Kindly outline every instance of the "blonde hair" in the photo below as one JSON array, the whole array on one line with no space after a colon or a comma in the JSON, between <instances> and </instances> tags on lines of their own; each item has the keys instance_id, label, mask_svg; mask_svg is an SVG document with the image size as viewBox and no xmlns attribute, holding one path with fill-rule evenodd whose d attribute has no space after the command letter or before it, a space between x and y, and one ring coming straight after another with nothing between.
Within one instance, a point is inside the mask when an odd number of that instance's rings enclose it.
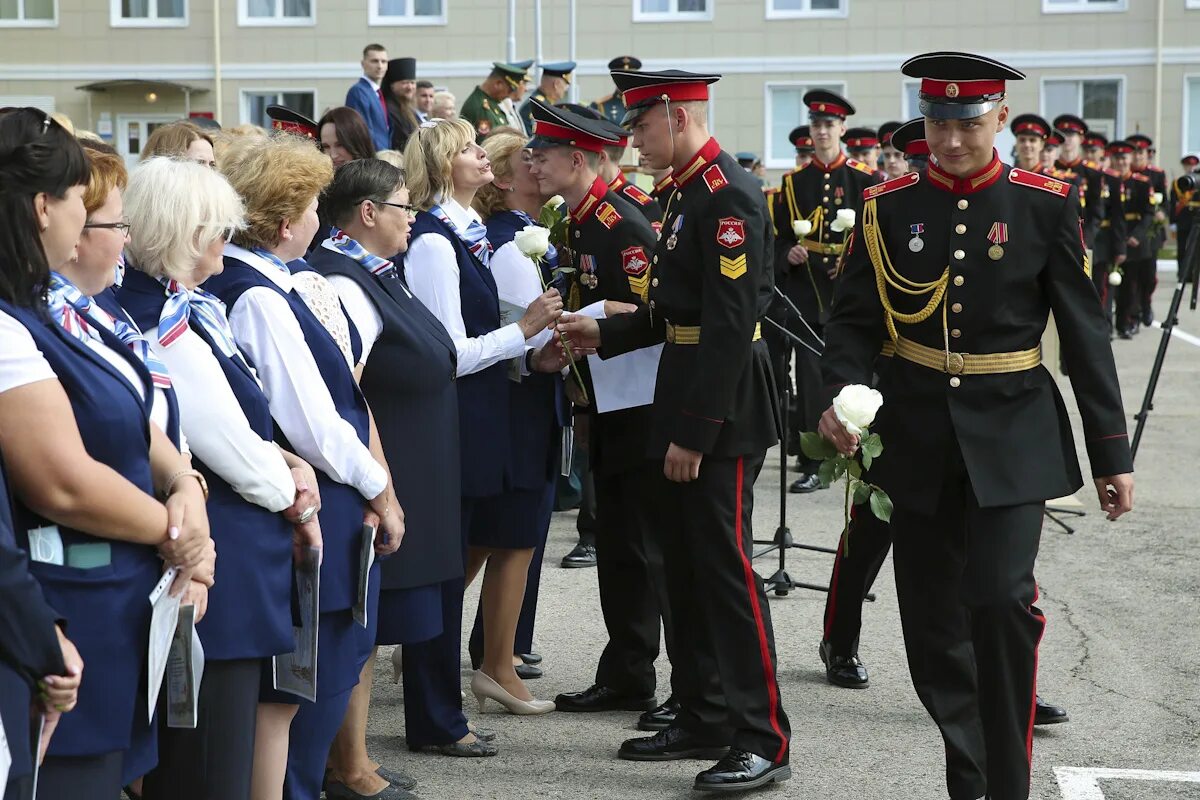
<instances>
[{"instance_id":1,"label":"blonde hair","mask_svg":"<svg viewBox=\"0 0 1200 800\"><path fill-rule=\"evenodd\" d=\"M56 111L51 113L49 116L67 131L73 135L76 135L76 129L70 117L64 113Z\"/></svg>"},{"instance_id":2,"label":"blonde hair","mask_svg":"<svg viewBox=\"0 0 1200 800\"><path fill-rule=\"evenodd\" d=\"M442 198L453 194L452 165L454 159L462 150L475 141L475 132L471 124L464 120L433 119L419 126L410 138L404 153L404 166L412 205L426 211Z\"/></svg>"},{"instance_id":3,"label":"blonde hair","mask_svg":"<svg viewBox=\"0 0 1200 800\"><path fill-rule=\"evenodd\" d=\"M193 142L203 140L213 144L213 138L194 123L184 120L158 127L148 138L140 156L141 161L156 156L184 156Z\"/></svg>"},{"instance_id":4,"label":"blonde hair","mask_svg":"<svg viewBox=\"0 0 1200 800\"><path fill-rule=\"evenodd\" d=\"M390 149L380 150L375 153L375 158L382 160L402 170L404 169L404 156L402 152Z\"/></svg>"},{"instance_id":5,"label":"blonde hair","mask_svg":"<svg viewBox=\"0 0 1200 800\"><path fill-rule=\"evenodd\" d=\"M230 229L238 230L244 223L242 200L221 174L187 158L151 157L133 168L124 196L125 214L131 222L130 240L127 249L136 267L152 277L184 278L191 273L202 253L225 236Z\"/></svg>"},{"instance_id":6,"label":"blonde hair","mask_svg":"<svg viewBox=\"0 0 1200 800\"><path fill-rule=\"evenodd\" d=\"M434 96L433 104L431 108L431 115L435 117L441 117L449 119L457 118L457 101L455 95L448 91L437 91ZM439 113L439 107L446 112L453 112L453 114L445 113Z\"/></svg>"},{"instance_id":7,"label":"blonde hair","mask_svg":"<svg viewBox=\"0 0 1200 800\"><path fill-rule=\"evenodd\" d=\"M217 167L227 178L246 204L246 227L235 236L235 243L247 248L271 248L279 244L279 226L285 220L298 220L334 176L330 159L315 148L311 139L289 134L280 134L267 139L246 137L233 141L223 152Z\"/></svg>"},{"instance_id":8,"label":"blonde hair","mask_svg":"<svg viewBox=\"0 0 1200 800\"><path fill-rule=\"evenodd\" d=\"M235 141L243 138L266 139L269 135L267 130L259 126L251 124L241 124L241 125L225 128L215 132L212 138L215 158L219 162L224 151Z\"/></svg>"},{"instance_id":9,"label":"blonde hair","mask_svg":"<svg viewBox=\"0 0 1200 800\"><path fill-rule=\"evenodd\" d=\"M106 145L104 150L89 143L81 143L89 158L90 172L88 184L83 197L85 209L89 217L103 206L114 188L121 190L126 188L129 176L122 157Z\"/></svg>"},{"instance_id":10,"label":"blonde hair","mask_svg":"<svg viewBox=\"0 0 1200 800\"><path fill-rule=\"evenodd\" d=\"M484 141L482 145L492 165L493 182L481 187L476 194L473 206L484 220L507 208L505 195L509 192L495 184L502 182L506 183L511 181L513 177L511 158L514 153L523 149L529 141L525 136L510 129L491 133Z\"/></svg>"}]
</instances>

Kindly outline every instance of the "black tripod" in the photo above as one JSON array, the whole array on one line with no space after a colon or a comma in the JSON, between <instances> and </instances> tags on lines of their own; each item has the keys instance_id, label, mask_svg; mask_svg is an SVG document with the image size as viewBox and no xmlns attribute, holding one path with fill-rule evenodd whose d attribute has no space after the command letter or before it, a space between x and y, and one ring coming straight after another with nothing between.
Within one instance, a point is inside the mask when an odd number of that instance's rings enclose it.
<instances>
[{"instance_id":1,"label":"black tripod","mask_svg":"<svg viewBox=\"0 0 1200 800\"><path fill-rule=\"evenodd\" d=\"M1131 455L1134 460L1150 413L1153 408L1153 399L1171 338L1172 332L1178 321L1178 313L1182 304L1182 299L1188 283L1192 284L1190 303L1190 310L1196 310L1198 289L1200 286L1197 282L1197 249L1200 244L1200 226L1193 225L1186 244L1187 262L1181 271L1182 278L1175 288L1169 309L1161 324L1162 335L1140 410L1135 416L1137 423L1131 446Z\"/></svg>"}]
</instances>

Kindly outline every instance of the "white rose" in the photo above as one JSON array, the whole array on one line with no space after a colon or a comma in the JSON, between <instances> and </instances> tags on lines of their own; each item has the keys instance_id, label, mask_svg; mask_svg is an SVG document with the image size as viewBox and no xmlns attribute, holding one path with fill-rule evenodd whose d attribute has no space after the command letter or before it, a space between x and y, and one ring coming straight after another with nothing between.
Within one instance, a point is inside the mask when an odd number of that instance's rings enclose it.
<instances>
[{"instance_id":1,"label":"white rose","mask_svg":"<svg viewBox=\"0 0 1200 800\"><path fill-rule=\"evenodd\" d=\"M1108 275L1108 284L1115 287L1120 286L1123 280L1122 275L1119 271L1113 270Z\"/></svg>"},{"instance_id":2,"label":"white rose","mask_svg":"<svg viewBox=\"0 0 1200 800\"><path fill-rule=\"evenodd\" d=\"M550 233L549 229L540 226L533 225L525 227L516 233L515 243L522 254L536 261L540 261L546 254L549 248L549 241Z\"/></svg>"},{"instance_id":3,"label":"white rose","mask_svg":"<svg viewBox=\"0 0 1200 800\"><path fill-rule=\"evenodd\" d=\"M813 225L811 221L807 220L795 220L792 224L793 232L797 239L801 239L805 237L811 232Z\"/></svg>"},{"instance_id":4,"label":"white rose","mask_svg":"<svg viewBox=\"0 0 1200 800\"><path fill-rule=\"evenodd\" d=\"M837 211L836 219L830 226L831 231L836 232L840 232L852 229L856 221L856 214L854 210L850 209L842 209Z\"/></svg>"},{"instance_id":5,"label":"white rose","mask_svg":"<svg viewBox=\"0 0 1200 800\"><path fill-rule=\"evenodd\" d=\"M1158 205L1162 204L1164 198L1162 192L1154 192L1151 196L1151 205Z\"/></svg>"},{"instance_id":6,"label":"white rose","mask_svg":"<svg viewBox=\"0 0 1200 800\"><path fill-rule=\"evenodd\" d=\"M560 195L555 195L544 204L544 208L557 209L567 201Z\"/></svg>"},{"instance_id":7,"label":"white rose","mask_svg":"<svg viewBox=\"0 0 1200 800\"><path fill-rule=\"evenodd\" d=\"M850 434L859 436L872 424L879 409L883 403L883 397L881 393L864 385L855 384L844 387L833 401L833 406L836 416Z\"/></svg>"}]
</instances>

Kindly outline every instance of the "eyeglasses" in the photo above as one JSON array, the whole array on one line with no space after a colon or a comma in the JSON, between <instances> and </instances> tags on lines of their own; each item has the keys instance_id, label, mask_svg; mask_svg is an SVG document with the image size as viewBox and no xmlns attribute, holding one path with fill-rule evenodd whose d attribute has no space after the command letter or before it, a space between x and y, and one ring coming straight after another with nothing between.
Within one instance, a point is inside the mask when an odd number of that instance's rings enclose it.
<instances>
[{"instance_id":1,"label":"eyeglasses","mask_svg":"<svg viewBox=\"0 0 1200 800\"><path fill-rule=\"evenodd\" d=\"M86 223L83 229L109 229L118 231L127 236L132 228L129 222L112 222L110 223Z\"/></svg>"},{"instance_id":2,"label":"eyeglasses","mask_svg":"<svg viewBox=\"0 0 1200 800\"><path fill-rule=\"evenodd\" d=\"M404 210L409 215L414 217L418 210L413 206L408 204L402 204L384 201L372 201L379 205L389 206L398 208Z\"/></svg>"}]
</instances>

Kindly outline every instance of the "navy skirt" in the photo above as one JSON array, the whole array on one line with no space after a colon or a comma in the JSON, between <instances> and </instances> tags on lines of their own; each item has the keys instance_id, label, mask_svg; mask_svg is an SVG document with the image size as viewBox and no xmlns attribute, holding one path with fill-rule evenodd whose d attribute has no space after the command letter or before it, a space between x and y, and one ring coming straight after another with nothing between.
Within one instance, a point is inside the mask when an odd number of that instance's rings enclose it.
<instances>
[{"instance_id":1,"label":"navy skirt","mask_svg":"<svg viewBox=\"0 0 1200 800\"><path fill-rule=\"evenodd\" d=\"M532 489L511 489L501 494L483 498L463 498L464 523L465 527L469 546L500 549L532 549L538 546L543 535L543 528L549 515L547 500L553 498L542 488Z\"/></svg>"}]
</instances>

